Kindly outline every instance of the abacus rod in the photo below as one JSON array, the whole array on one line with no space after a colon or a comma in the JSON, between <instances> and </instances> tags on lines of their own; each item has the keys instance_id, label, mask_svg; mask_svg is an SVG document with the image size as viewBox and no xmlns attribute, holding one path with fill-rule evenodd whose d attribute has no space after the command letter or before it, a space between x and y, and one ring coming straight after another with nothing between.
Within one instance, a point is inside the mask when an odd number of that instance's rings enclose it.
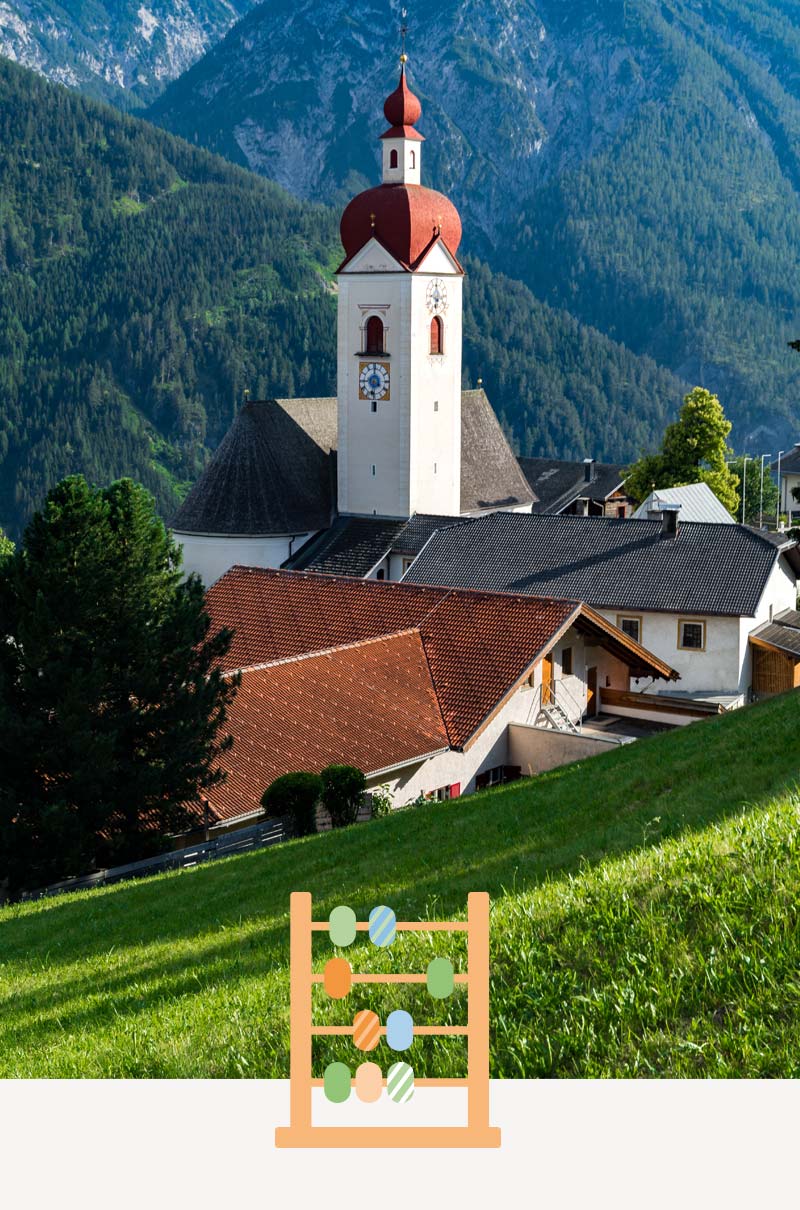
<instances>
[{"instance_id":1,"label":"abacus rod","mask_svg":"<svg viewBox=\"0 0 800 1210\"><path fill-rule=\"evenodd\" d=\"M467 1078L439 1078L415 1077L414 1081L415 1087L425 1086L430 1087L467 1087L469 1082ZM311 1082L313 1087L324 1087L324 1079L318 1078L314 1078ZM356 1081L353 1077L351 1080L351 1087L356 1086ZM381 1082L383 1086L387 1086L387 1079L383 1078Z\"/></svg>"},{"instance_id":2,"label":"abacus rod","mask_svg":"<svg viewBox=\"0 0 800 1210\"><path fill-rule=\"evenodd\" d=\"M312 1026L312 942L311 933L312 897L310 892L292 892L290 898L290 1118L292 1129L311 1130L312 1120L311 1090L312 1062L311 1030Z\"/></svg>"},{"instance_id":3,"label":"abacus rod","mask_svg":"<svg viewBox=\"0 0 800 1210\"><path fill-rule=\"evenodd\" d=\"M396 931L425 932L445 931L450 932L469 931L469 922L418 921L416 922L396 922L395 927ZM311 931L329 931L330 926L328 921L311 921ZM357 922L355 926L356 931L369 932L369 922Z\"/></svg>"},{"instance_id":4,"label":"abacus rod","mask_svg":"<svg viewBox=\"0 0 800 1210\"><path fill-rule=\"evenodd\" d=\"M384 983L394 983L398 984L413 983L420 983L425 984L427 980L427 974L374 973L370 974L353 974L351 976L351 983L373 984ZM468 974L456 974L453 981L458 984L468 984ZM312 975L312 982L316 984L324 984L324 973L317 973Z\"/></svg>"},{"instance_id":5,"label":"abacus rod","mask_svg":"<svg viewBox=\"0 0 800 1210\"><path fill-rule=\"evenodd\" d=\"M468 1044L468 1125L470 1129L489 1129L489 895L485 892L470 892L468 896L468 918L470 926L467 957L469 974L467 1019L469 1023Z\"/></svg>"},{"instance_id":6,"label":"abacus rod","mask_svg":"<svg viewBox=\"0 0 800 1210\"><path fill-rule=\"evenodd\" d=\"M448 1035L468 1036L471 1031L470 1026L422 1026L414 1025L414 1034L427 1036ZM326 1026L312 1027L311 1032L313 1036L351 1036L355 1033L353 1025L343 1026ZM379 1030L380 1036L385 1036L387 1031L385 1026L381 1026Z\"/></svg>"}]
</instances>

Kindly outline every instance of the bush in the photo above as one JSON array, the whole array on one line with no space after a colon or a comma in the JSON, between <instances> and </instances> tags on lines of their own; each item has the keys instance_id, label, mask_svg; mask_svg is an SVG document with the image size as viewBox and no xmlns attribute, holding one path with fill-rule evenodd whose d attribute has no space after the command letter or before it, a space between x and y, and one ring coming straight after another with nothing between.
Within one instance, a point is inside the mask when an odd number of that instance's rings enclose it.
<instances>
[{"instance_id":1,"label":"bush","mask_svg":"<svg viewBox=\"0 0 800 1210\"><path fill-rule=\"evenodd\" d=\"M262 796L261 802L268 814L287 816L291 819L294 833L299 837L316 832L316 805L322 795L322 780L318 774L307 772L295 772L280 776L267 788Z\"/></svg>"},{"instance_id":2,"label":"bush","mask_svg":"<svg viewBox=\"0 0 800 1210\"><path fill-rule=\"evenodd\" d=\"M321 772L322 790L322 801L329 813L333 827L343 827L355 822L366 787L366 779L363 773L355 767L344 765L330 765Z\"/></svg>"},{"instance_id":3,"label":"bush","mask_svg":"<svg viewBox=\"0 0 800 1210\"><path fill-rule=\"evenodd\" d=\"M388 785L382 785L370 791L372 803L372 819L388 817L392 812L393 808L393 798L389 790Z\"/></svg>"}]
</instances>

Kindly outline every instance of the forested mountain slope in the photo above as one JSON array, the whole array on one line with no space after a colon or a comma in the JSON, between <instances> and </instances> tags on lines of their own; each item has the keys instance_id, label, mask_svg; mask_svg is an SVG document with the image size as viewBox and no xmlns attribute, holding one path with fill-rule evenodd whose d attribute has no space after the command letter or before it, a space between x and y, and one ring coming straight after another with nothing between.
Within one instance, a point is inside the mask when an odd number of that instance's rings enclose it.
<instances>
[{"instance_id":1,"label":"forested mountain slope","mask_svg":"<svg viewBox=\"0 0 800 1210\"><path fill-rule=\"evenodd\" d=\"M341 255L335 212L294 200L266 181L161 132L0 60L0 526L14 535L50 486L66 473L82 471L98 482L129 473L152 489L167 516L226 430L247 388L254 397L335 392L335 302L331 273ZM466 294L465 381L482 376L494 405L524 452L626 458L635 455L677 411L683 384L654 365L534 298L526 287L496 275L472 259Z\"/></svg>"},{"instance_id":2,"label":"forested mountain slope","mask_svg":"<svg viewBox=\"0 0 800 1210\"><path fill-rule=\"evenodd\" d=\"M139 106L156 97L166 83L190 66L244 13L253 7L255 0L109 0L93 0L89 3L69 0L0 0L0 54L46 75L51 80L77 87L86 94L110 100L126 108Z\"/></svg>"},{"instance_id":3,"label":"forested mountain slope","mask_svg":"<svg viewBox=\"0 0 800 1210\"><path fill-rule=\"evenodd\" d=\"M785 445L800 426L800 362L785 346L800 328L800 4L795 0L591 0L444 1L411 13L411 82L423 101L424 175L456 200L465 216L465 245L551 301L682 376L718 391L734 420L734 444L755 453ZM381 102L393 80L398 9L390 0L276 0L253 11L155 103L151 113L159 123L274 178L300 196L337 200L377 175Z\"/></svg>"}]
</instances>

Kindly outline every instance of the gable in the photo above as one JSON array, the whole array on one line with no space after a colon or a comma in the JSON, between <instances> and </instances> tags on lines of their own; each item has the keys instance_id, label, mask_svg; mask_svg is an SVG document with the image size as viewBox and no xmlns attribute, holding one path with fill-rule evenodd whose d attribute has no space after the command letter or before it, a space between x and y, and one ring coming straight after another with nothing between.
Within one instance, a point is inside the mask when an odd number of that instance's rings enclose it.
<instances>
[{"instance_id":1,"label":"gable","mask_svg":"<svg viewBox=\"0 0 800 1210\"><path fill-rule=\"evenodd\" d=\"M366 272L407 272L407 268L392 256L377 238L373 237L350 260L343 263L338 272L351 274Z\"/></svg>"},{"instance_id":2,"label":"gable","mask_svg":"<svg viewBox=\"0 0 800 1210\"><path fill-rule=\"evenodd\" d=\"M421 272L433 274L455 274L462 275L463 271L442 240L438 239L414 266L415 272Z\"/></svg>"}]
</instances>

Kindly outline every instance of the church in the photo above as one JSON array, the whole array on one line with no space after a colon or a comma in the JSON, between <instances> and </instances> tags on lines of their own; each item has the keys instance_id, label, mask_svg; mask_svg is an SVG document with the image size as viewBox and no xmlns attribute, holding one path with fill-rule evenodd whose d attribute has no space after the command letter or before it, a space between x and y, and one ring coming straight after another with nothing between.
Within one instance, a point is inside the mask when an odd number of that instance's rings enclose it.
<instances>
[{"instance_id":1,"label":"church","mask_svg":"<svg viewBox=\"0 0 800 1210\"><path fill-rule=\"evenodd\" d=\"M277 399L245 403L208 466L171 522L188 572L197 572L208 587L235 565L329 571L381 579L398 579L443 519L477 517L500 510L529 513L537 500L482 389L462 390L462 312L464 271L457 258L463 227L452 201L421 183L422 136L416 129L422 106L407 84L404 55L399 82L383 106L388 128L382 133L382 183L359 194L345 207L340 226L344 257L338 269L337 398Z\"/></svg>"}]
</instances>

